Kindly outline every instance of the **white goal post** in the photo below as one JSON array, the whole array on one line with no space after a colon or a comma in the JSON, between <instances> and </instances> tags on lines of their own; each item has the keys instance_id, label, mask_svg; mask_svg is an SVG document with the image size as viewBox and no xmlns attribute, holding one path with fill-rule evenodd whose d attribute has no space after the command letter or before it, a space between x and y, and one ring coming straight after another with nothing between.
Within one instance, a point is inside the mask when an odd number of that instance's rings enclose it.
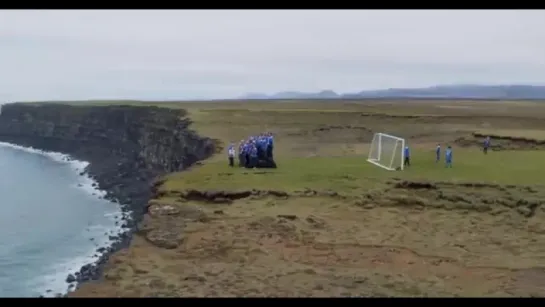
<instances>
[{"instance_id":1,"label":"white goal post","mask_svg":"<svg viewBox=\"0 0 545 307\"><path fill-rule=\"evenodd\" d=\"M383 133L375 133L370 147L367 161L386 170L396 170L398 169L403 170L404 166L404 157L405 139Z\"/></svg>"}]
</instances>

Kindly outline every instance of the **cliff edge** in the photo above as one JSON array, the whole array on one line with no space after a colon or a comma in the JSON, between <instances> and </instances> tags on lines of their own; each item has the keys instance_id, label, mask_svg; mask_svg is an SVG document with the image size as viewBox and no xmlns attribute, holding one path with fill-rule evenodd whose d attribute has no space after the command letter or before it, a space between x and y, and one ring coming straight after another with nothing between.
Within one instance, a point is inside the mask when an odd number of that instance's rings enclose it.
<instances>
[{"instance_id":1,"label":"cliff edge","mask_svg":"<svg viewBox=\"0 0 545 307\"><path fill-rule=\"evenodd\" d=\"M190 122L184 110L144 106L75 106L59 104L43 104L13 103L1 106L0 121L0 141L47 151L61 152L75 159L90 162L84 172L97 182L98 188L107 192L107 199L120 203L124 211L131 212L130 216L122 226L130 230L116 239L112 247L103 254L96 264L90 264L84 267L74 276L69 276L66 280L80 282L97 278L100 273L100 267L108 258L108 254L128 244L136 224L142 219L148 201L152 195L150 187L157 178L167 173L183 170L200 160L210 157L215 152L215 142L209 138L201 137L189 129Z\"/></svg>"}]
</instances>

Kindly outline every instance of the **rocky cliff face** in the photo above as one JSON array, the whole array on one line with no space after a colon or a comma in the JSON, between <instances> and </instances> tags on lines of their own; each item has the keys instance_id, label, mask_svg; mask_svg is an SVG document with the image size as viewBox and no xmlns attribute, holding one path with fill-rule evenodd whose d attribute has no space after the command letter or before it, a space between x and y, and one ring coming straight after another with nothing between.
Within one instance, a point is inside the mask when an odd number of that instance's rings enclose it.
<instances>
[{"instance_id":1,"label":"rocky cliff face","mask_svg":"<svg viewBox=\"0 0 545 307\"><path fill-rule=\"evenodd\" d=\"M155 107L117 106L73 106L57 104L41 104L12 103L2 106L0 116L0 141L31 147L47 151L54 151L68 154L76 159L91 162L85 171L98 182L99 188L108 192L108 198L119 202L133 211L135 220L139 220L150 195L150 184L156 177L169 172L183 170L199 160L205 159L214 153L214 142L210 139L201 137L187 128L191 122L185 117L185 111Z\"/></svg>"}]
</instances>

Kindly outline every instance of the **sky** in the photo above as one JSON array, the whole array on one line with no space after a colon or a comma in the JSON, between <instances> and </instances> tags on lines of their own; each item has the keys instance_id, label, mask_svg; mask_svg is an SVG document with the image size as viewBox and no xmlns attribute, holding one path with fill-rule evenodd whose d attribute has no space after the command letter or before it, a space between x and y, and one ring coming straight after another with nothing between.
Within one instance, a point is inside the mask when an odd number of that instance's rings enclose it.
<instances>
[{"instance_id":1,"label":"sky","mask_svg":"<svg viewBox=\"0 0 545 307\"><path fill-rule=\"evenodd\" d=\"M292 90L313 92L328 89L343 93L374 89L422 87L443 84L545 84L545 10L449 11L387 10L201 10L111 10L52 11L42 10L0 10L0 101L111 99L136 99L157 100L234 98L250 92L269 93Z\"/></svg>"}]
</instances>

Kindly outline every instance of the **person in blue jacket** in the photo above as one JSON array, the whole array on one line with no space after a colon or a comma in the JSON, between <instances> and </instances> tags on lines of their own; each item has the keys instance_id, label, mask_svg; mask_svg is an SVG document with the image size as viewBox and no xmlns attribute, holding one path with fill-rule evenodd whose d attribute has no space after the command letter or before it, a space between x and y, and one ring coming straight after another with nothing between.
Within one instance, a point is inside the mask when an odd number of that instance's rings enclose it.
<instances>
[{"instance_id":1,"label":"person in blue jacket","mask_svg":"<svg viewBox=\"0 0 545 307\"><path fill-rule=\"evenodd\" d=\"M409 147L407 144L404 149L404 166L410 166L410 152Z\"/></svg>"},{"instance_id":2,"label":"person in blue jacket","mask_svg":"<svg viewBox=\"0 0 545 307\"><path fill-rule=\"evenodd\" d=\"M244 144L245 162L245 167L250 167L251 160L250 160L251 142L252 141L246 141L245 146Z\"/></svg>"},{"instance_id":3,"label":"person in blue jacket","mask_svg":"<svg viewBox=\"0 0 545 307\"><path fill-rule=\"evenodd\" d=\"M452 168L452 149L450 145L449 145L445 151L445 157L446 167L448 168Z\"/></svg>"},{"instance_id":4,"label":"person in blue jacket","mask_svg":"<svg viewBox=\"0 0 545 307\"><path fill-rule=\"evenodd\" d=\"M490 138L491 137L487 136L484 141L483 144L483 153L486 154L487 154L488 150L490 146Z\"/></svg>"},{"instance_id":5,"label":"person in blue jacket","mask_svg":"<svg viewBox=\"0 0 545 307\"><path fill-rule=\"evenodd\" d=\"M258 153L257 146L255 141L254 141L250 143L249 150L249 156L250 162L248 167L250 168L254 168L257 166L258 160Z\"/></svg>"},{"instance_id":6,"label":"person in blue jacket","mask_svg":"<svg viewBox=\"0 0 545 307\"><path fill-rule=\"evenodd\" d=\"M265 160L266 158L267 146L267 142L266 137L263 133L258 137L256 145L258 152L258 159L261 160Z\"/></svg>"},{"instance_id":7,"label":"person in blue jacket","mask_svg":"<svg viewBox=\"0 0 545 307\"><path fill-rule=\"evenodd\" d=\"M249 168L276 168L277 166L273 158L272 150L273 152L274 141L272 133L268 132L259 134L256 136L250 136L245 140L241 140L238 146L238 152L239 166ZM228 147L228 157L230 158L233 153L237 154L234 143Z\"/></svg>"},{"instance_id":8,"label":"person in blue jacket","mask_svg":"<svg viewBox=\"0 0 545 307\"><path fill-rule=\"evenodd\" d=\"M239 166L239 167L243 167L245 165L245 161L244 150L243 151L244 145L244 140L241 140L239 144L238 150Z\"/></svg>"},{"instance_id":9,"label":"person in blue jacket","mask_svg":"<svg viewBox=\"0 0 545 307\"><path fill-rule=\"evenodd\" d=\"M267 154L266 155L268 160L273 160L274 139L274 137L272 133L270 131L266 136L266 150Z\"/></svg>"}]
</instances>

